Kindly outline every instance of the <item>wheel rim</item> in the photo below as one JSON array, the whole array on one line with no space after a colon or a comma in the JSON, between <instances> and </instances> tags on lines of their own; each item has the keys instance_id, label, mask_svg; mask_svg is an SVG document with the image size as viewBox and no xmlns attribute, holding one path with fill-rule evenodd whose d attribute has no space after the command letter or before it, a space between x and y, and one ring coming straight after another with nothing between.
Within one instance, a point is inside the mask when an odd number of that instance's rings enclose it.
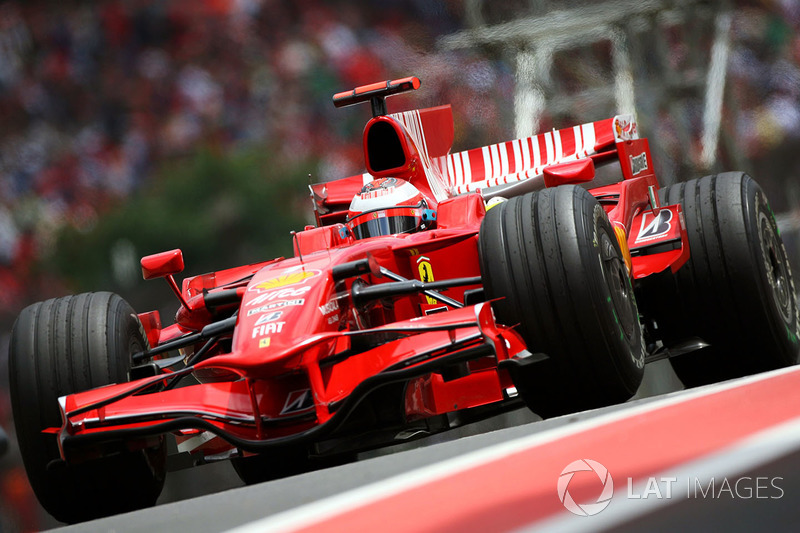
<instances>
[{"instance_id":1,"label":"wheel rim","mask_svg":"<svg viewBox=\"0 0 800 533\"><path fill-rule=\"evenodd\" d=\"M618 324L622 333L626 339L630 339L634 332L635 318L634 307L631 301L631 288L626 267L611 239L607 234L603 233L600 245L601 263L605 280L610 293L608 300L611 304L615 320Z\"/></svg>"},{"instance_id":2,"label":"wheel rim","mask_svg":"<svg viewBox=\"0 0 800 533\"><path fill-rule=\"evenodd\" d=\"M760 224L760 237L764 260L767 280L771 288L771 294L784 320L788 322L791 318L791 309L792 301L789 274L786 262L783 257L783 251L777 236L765 213L761 213L759 218Z\"/></svg>"}]
</instances>

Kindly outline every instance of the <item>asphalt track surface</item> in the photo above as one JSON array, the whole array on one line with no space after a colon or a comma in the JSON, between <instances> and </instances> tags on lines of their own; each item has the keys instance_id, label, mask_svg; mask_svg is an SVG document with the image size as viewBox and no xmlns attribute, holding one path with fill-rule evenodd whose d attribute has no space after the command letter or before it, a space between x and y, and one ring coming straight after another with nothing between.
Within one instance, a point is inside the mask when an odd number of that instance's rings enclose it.
<instances>
[{"instance_id":1,"label":"asphalt track surface","mask_svg":"<svg viewBox=\"0 0 800 533\"><path fill-rule=\"evenodd\" d=\"M281 530L284 525L303 527L303 517L325 515L325 504L335 497L358 507L358 498L370 499L372 486L378 492L384 487L415 473L425 476L435 468L467 458L522 440L542 440L608 419L626 420L628 413L647 412L664 404L690 404L688 398L698 393L691 391L679 391L631 401L623 405L542 421L524 409L465 429L416 442L413 449L394 448L389 454L365 459L355 463L249 487L237 487L136 512L57 529L64 532L93 531L168 531L219 532L242 526L241 533ZM625 481L615 475L616 487L613 506L596 516L578 517L566 512L555 499L557 475L543 482L560 512L541 521L531 522L521 530L625 531L710 530L751 531L755 530L796 531L800 511L796 503L800 488L800 425L796 424L739 448L724 451L708 460L690 464L691 471L669 470L661 471L682 480L673 487L676 494L689 491L689 484L682 479L691 473L694 477L694 497L631 499L631 495L653 494L654 488L638 478L627 489L629 498L624 499ZM202 493L203 471L231 468L226 464L217 464L170 474L172 484L194 483L192 489ZM720 484L723 477L732 481L744 479L737 497L729 497ZM327 520L327 530L354 530L344 517L333 517ZM653 393L676 385L657 375ZM709 490L709 476L716 476L718 487ZM800 402L792 398L793 409L800 415ZM746 497L748 488L760 493L758 497ZM736 383L729 382L720 388L732 388ZM451 502L449 508L457 507L459 502ZM691 433L680 438L691 439Z\"/></svg>"}]
</instances>

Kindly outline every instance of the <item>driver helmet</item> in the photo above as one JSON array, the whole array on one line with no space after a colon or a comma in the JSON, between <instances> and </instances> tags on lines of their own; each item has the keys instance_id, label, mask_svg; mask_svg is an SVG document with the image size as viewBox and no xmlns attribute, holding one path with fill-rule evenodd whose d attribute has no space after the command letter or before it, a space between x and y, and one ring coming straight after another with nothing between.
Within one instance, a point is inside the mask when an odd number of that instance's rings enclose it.
<instances>
[{"instance_id":1,"label":"driver helmet","mask_svg":"<svg viewBox=\"0 0 800 533\"><path fill-rule=\"evenodd\" d=\"M414 232L426 228L428 222L436 216L428 208L428 203L420 191L410 183L398 178L379 178L366 184L351 202L346 225L356 239Z\"/></svg>"}]
</instances>

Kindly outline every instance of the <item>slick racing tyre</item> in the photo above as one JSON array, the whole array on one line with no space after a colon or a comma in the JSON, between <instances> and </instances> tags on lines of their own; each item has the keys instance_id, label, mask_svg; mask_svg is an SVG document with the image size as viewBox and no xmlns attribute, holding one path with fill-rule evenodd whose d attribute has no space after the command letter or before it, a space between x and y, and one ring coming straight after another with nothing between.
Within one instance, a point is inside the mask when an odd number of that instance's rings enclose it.
<instances>
[{"instance_id":1,"label":"slick racing tyre","mask_svg":"<svg viewBox=\"0 0 800 533\"><path fill-rule=\"evenodd\" d=\"M141 451L124 452L94 460L73 464L60 463L56 435L41 433L48 428L61 427L62 423L58 400L60 396L105 385L127 381L132 354L147 347L140 322L128 303L115 294L105 292L63 297L33 304L22 311L12 330L9 355L10 389L16 431L24 464L33 490L44 508L59 521L73 523L154 505L164 483L166 450L163 437L156 447Z\"/></svg>"},{"instance_id":2,"label":"slick racing tyre","mask_svg":"<svg viewBox=\"0 0 800 533\"><path fill-rule=\"evenodd\" d=\"M676 374L689 387L730 379L794 364L798 361L800 322L791 269L775 220L764 193L752 178L742 172L728 172L676 184L658 191L663 204L680 204L683 210L689 239L690 259L675 275L678 296L666 302L668 309L659 325L667 347L693 336L701 338L711 346L670 359Z\"/></svg>"},{"instance_id":3,"label":"slick racing tyre","mask_svg":"<svg viewBox=\"0 0 800 533\"><path fill-rule=\"evenodd\" d=\"M645 354L637 306L627 269L614 231L603 209L588 192L577 186L561 186L513 198L490 209L482 223L479 236L480 265L487 300L491 300L498 323L516 325L530 352L545 354L547 359L532 365L509 368L517 390L531 410L544 418L625 401L635 394L642 380Z\"/></svg>"}]
</instances>

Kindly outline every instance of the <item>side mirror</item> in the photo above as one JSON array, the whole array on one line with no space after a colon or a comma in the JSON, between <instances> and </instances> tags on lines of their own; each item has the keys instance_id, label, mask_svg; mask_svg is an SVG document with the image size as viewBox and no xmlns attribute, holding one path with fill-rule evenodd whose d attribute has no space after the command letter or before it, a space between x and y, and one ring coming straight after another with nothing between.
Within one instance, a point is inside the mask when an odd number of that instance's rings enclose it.
<instances>
[{"instance_id":1,"label":"side mirror","mask_svg":"<svg viewBox=\"0 0 800 533\"><path fill-rule=\"evenodd\" d=\"M189 309L189 305L184 298L174 278L174 275L183 271L184 267L183 255L181 249L177 249L146 256L141 259L142 272L145 280L156 279L154 278L164 277L184 308Z\"/></svg>"},{"instance_id":2,"label":"side mirror","mask_svg":"<svg viewBox=\"0 0 800 533\"><path fill-rule=\"evenodd\" d=\"M147 280L174 275L183 271L184 267L183 255L181 249L177 249L143 257L141 260L142 273L145 280Z\"/></svg>"}]
</instances>

